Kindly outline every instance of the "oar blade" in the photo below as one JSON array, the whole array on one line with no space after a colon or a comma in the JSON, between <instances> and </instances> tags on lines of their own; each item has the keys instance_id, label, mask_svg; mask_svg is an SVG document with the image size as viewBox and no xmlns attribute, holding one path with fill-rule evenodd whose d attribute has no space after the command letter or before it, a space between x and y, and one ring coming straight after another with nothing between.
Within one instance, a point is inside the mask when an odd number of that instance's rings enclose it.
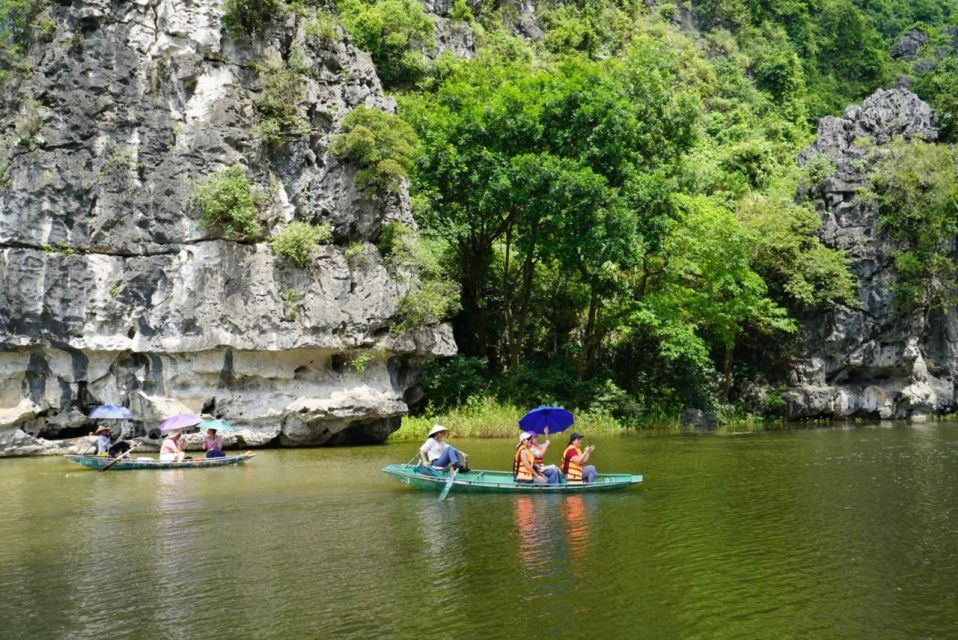
<instances>
[{"instance_id":1,"label":"oar blade","mask_svg":"<svg viewBox=\"0 0 958 640\"><path fill-rule=\"evenodd\" d=\"M438 498L438 501L442 501L445 500L453 485L455 477L459 469L453 468L447 480L445 485Z\"/></svg>"}]
</instances>

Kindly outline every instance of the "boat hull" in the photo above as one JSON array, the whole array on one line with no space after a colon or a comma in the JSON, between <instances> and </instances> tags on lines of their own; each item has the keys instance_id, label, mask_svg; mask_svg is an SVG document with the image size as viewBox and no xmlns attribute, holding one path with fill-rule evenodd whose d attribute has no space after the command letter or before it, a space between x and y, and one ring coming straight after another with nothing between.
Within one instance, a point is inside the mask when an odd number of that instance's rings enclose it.
<instances>
[{"instance_id":1,"label":"boat hull","mask_svg":"<svg viewBox=\"0 0 958 640\"><path fill-rule=\"evenodd\" d=\"M201 458L179 462L173 461L161 461L154 459L123 459L110 466L108 470L128 470L149 469L153 470L168 469L183 469L206 468L232 465L242 463L256 455L248 453L242 455L217 458ZM67 459L89 468L98 470L110 464L114 459L102 456L80 455L66 455Z\"/></svg>"},{"instance_id":2,"label":"boat hull","mask_svg":"<svg viewBox=\"0 0 958 640\"><path fill-rule=\"evenodd\" d=\"M642 482L644 476L625 474L599 474L594 483L566 483L541 485L516 482L511 473L502 471L475 470L456 474L451 491L455 493L514 493L537 494L573 494L603 492L626 489ZM410 464L395 464L385 467L383 471L406 485L419 490L441 492L446 485L449 478L448 473Z\"/></svg>"}]
</instances>

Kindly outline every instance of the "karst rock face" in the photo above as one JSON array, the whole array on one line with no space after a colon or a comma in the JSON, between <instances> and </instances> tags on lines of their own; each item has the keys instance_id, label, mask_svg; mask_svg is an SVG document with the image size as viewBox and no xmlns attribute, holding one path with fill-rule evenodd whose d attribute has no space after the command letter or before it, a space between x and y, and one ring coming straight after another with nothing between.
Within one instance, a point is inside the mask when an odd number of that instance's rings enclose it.
<instances>
[{"instance_id":1,"label":"karst rock face","mask_svg":"<svg viewBox=\"0 0 958 640\"><path fill-rule=\"evenodd\" d=\"M448 326L403 324L399 304L412 283L387 269L375 243L385 221L414 226L406 192L378 198L357 188L355 167L329 153L329 145L343 118L358 105L393 112L367 55L351 46L340 29L332 39L317 41L300 15L280 17L256 37L232 36L223 26L223 7L215 0L166 0L123 2L86 1L51 5L40 18L56 25L46 42L32 44L25 58L25 74L7 83L0 99L0 408L0 455L65 452L88 446L86 411L99 403L123 403L135 413L136 422L123 428L145 433L165 416L187 411L225 416L238 428L228 440L246 446L382 441L399 424L423 358L453 354L455 347ZM261 233L241 238L204 223L194 197L196 186L213 173L236 164L244 165L263 202L257 215ZM294 69L303 89L295 113L309 129L268 144L260 131L268 60L273 69ZM307 267L300 268L277 256L268 240L292 220L331 224L334 238Z\"/></svg>"},{"instance_id":2,"label":"karst rock face","mask_svg":"<svg viewBox=\"0 0 958 640\"><path fill-rule=\"evenodd\" d=\"M789 418L918 418L954 409L955 403L955 375L958 368L958 315L924 308L904 315L894 304L894 243L883 233L875 206L857 196L860 189L867 186L875 148L899 138L932 141L938 139L931 108L905 89L879 90L859 106L849 107L841 118L825 117L820 123L816 142L799 156L802 164L821 154L833 162L836 170L809 195L816 203L823 222L818 235L826 245L846 251L852 271L859 278L858 307L840 306L831 311L806 320L803 325L803 343L788 390L783 394Z\"/></svg>"}]
</instances>

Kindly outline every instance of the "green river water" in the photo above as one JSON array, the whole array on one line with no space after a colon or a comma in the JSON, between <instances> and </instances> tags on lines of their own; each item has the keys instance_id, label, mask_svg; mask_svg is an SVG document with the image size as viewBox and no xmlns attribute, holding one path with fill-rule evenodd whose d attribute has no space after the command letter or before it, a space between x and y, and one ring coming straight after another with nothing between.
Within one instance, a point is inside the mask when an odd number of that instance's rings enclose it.
<instances>
[{"instance_id":1,"label":"green river water","mask_svg":"<svg viewBox=\"0 0 958 640\"><path fill-rule=\"evenodd\" d=\"M0 459L0 638L580 638L607 640L617 638L958 638L958 424L936 423L922 425L835 428L743 435L629 435L595 438L598 471L644 473L644 485L621 493L574 496L456 495L439 504L436 494L413 491L380 472L384 465L409 460L417 444L261 452L246 465L205 470L93 472L60 458ZM510 464L513 440L460 441L451 440L470 453L473 468L506 468ZM565 443L557 435L548 459L557 459Z\"/></svg>"}]
</instances>

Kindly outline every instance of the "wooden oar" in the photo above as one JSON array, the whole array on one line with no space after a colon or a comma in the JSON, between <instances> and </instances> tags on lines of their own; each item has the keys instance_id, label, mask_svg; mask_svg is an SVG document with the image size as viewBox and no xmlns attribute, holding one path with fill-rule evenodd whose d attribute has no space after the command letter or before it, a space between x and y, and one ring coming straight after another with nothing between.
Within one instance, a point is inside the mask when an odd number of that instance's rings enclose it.
<instances>
[{"instance_id":1,"label":"wooden oar","mask_svg":"<svg viewBox=\"0 0 958 640\"><path fill-rule=\"evenodd\" d=\"M108 469L115 464L127 456L141 443L135 442L128 450L121 455L117 457L110 462L106 465L98 470L98 471L102 472Z\"/></svg>"},{"instance_id":2,"label":"wooden oar","mask_svg":"<svg viewBox=\"0 0 958 640\"><path fill-rule=\"evenodd\" d=\"M453 485L455 477L459 469L454 466L445 485L439 496L438 501L443 501L447 496Z\"/></svg>"}]
</instances>

